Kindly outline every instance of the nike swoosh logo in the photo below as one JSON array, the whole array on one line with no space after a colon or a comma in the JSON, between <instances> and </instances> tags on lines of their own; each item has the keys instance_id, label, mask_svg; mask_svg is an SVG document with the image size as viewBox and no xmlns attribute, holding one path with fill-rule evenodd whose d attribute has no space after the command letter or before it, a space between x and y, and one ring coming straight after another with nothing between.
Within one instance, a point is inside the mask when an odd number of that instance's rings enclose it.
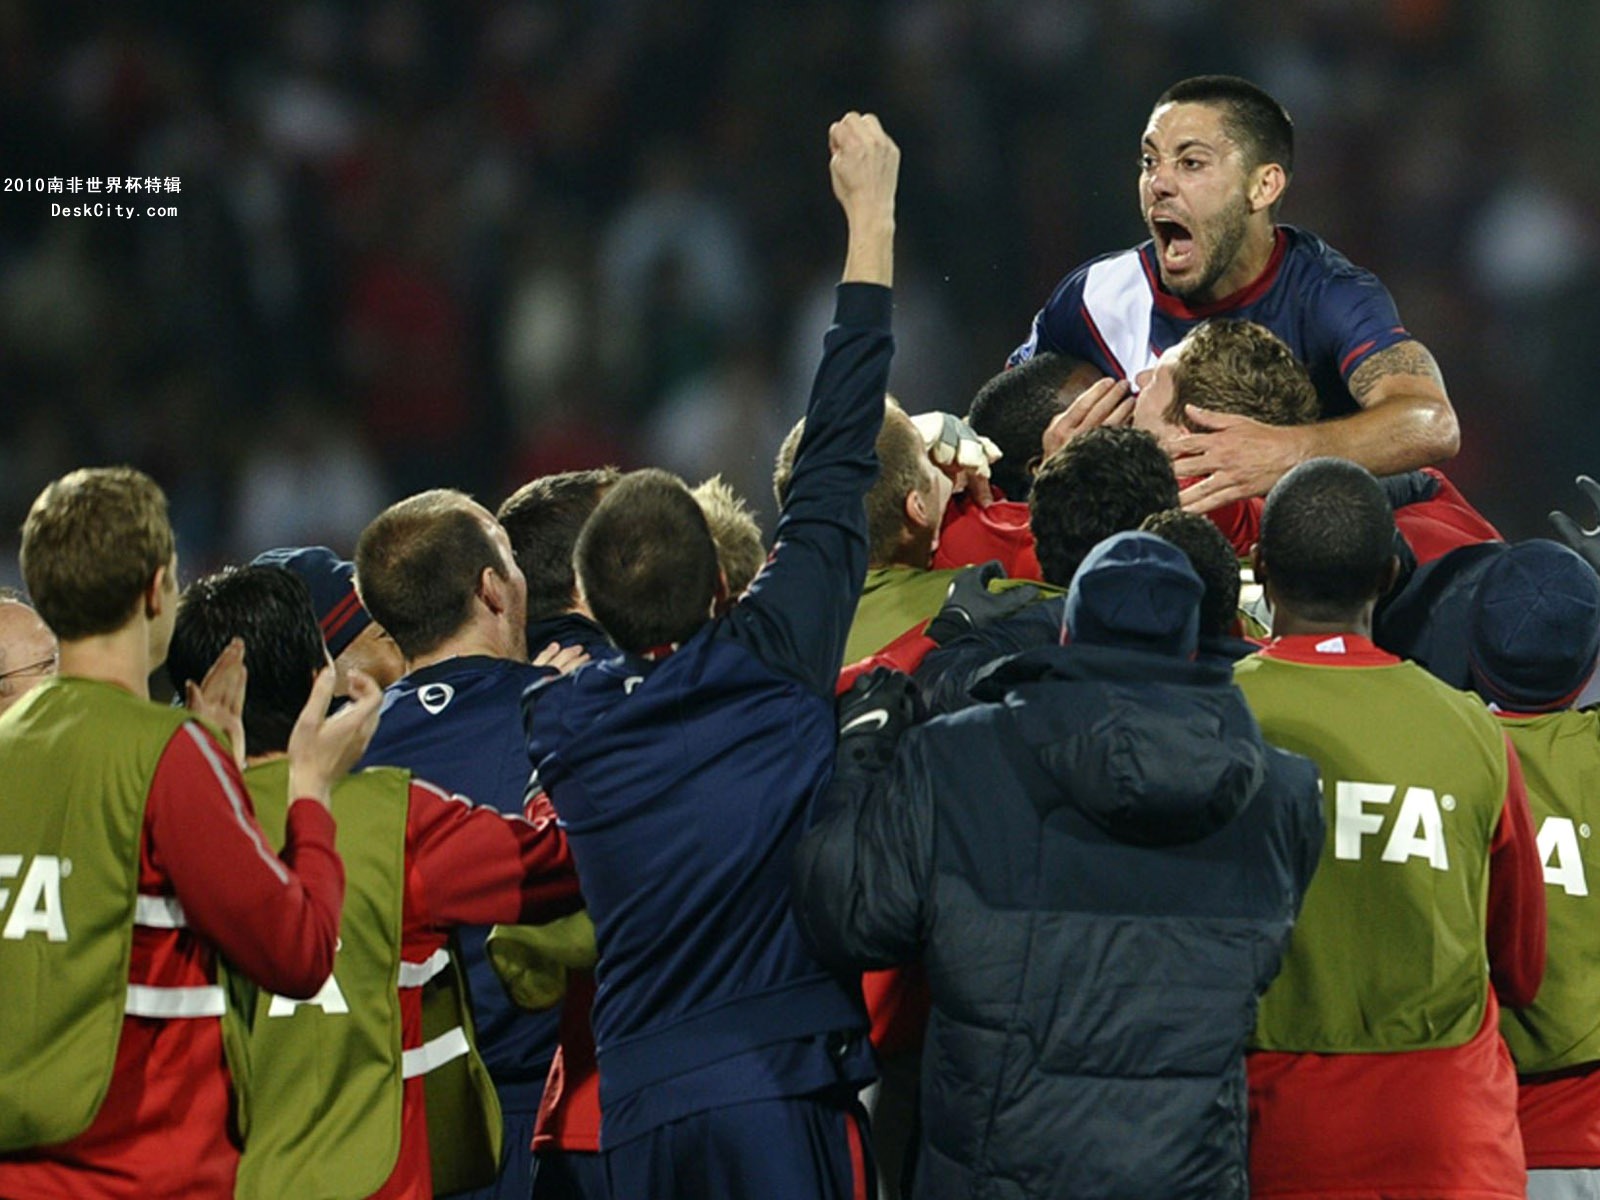
<instances>
[{"instance_id":1,"label":"nike swoosh logo","mask_svg":"<svg viewBox=\"0 0 1600 1200\"><path fill-rule=\"evenodd\" d=\"M863 713L847 722L840 730L841 735L848 733L860 727L870 727L875 730L881 730L889 724L889 715L886 710L880 708Z\"/></svg>"}]
</instances>

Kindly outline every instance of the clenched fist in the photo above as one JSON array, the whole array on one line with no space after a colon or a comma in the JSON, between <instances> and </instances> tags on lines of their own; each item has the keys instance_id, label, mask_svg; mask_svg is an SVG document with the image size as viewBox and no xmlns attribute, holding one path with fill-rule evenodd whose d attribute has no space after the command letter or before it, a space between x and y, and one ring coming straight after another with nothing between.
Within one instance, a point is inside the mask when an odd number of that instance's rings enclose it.
<instances>
[{"instance_id":1,"label":"clenched fist","mask_svg":"<svg viewBox=\"0 0 1600 1200\"><path fill-rule=\"evenodd\" d=\"M882 128L875 115L851 112L832 124L829 131L830 167L833 190L845 214L849 228L849 241L843 281L892 285L894 219L895 199L900 154L897 146Z\"/></svg>"},{"instance_id":2,"label":"clenched fist","mask_svg":"<svg viewBox=\"0 0 1600 1200\"><path fill-rule=\"evenodd\" d=\"M870 215L873 209L892 216L900 155L898 147L882 128L876 115L851 112L832 124L829 131L830 167L835 195L848 214Z\"/></svg>"}]
</instances>

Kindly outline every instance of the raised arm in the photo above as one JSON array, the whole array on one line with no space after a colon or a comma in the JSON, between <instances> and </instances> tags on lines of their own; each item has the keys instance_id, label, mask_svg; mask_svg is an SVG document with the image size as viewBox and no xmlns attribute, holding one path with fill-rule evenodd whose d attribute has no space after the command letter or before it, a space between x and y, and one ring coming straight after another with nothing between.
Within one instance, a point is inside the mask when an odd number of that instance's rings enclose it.
<instances>
[{"instance_id":1,"label":"raised arm","mask_svg":"<svg viewBox=\"0 0 1600 1200\"><path fill-rule=\"evenodd\" d=\"M834 323L827 335L768 564L728 615L727 635L745 642L768 664L830 697L866 568L867 540L863 500L878 467L874 446L883 419L885 390L893 344L889 333L895 202L899 152L874 116L851 113L830 128L832 187L848 222L848 245Z\"/></svg>"},{"instance_id":2,"label":"raised arm","mask_svg":"<svg viewBox=\"0 0 1600 1200\"><path fill-rule=\"evenodd\" d=\"M876 116L850 112L829 128L830 172L834 194L844 211L849 231L845 264L841 282L876 284L887 288L893 285L893 243L895 228L895 196L898 177L899 149L883 130Z\"/></svg>"},{"instance_id":3,"label":"raised arm","mask_svg":"<svg viewBox=\"0 0 1600 1200\"><path fill-rule=\"evenodd\" d=\"M1382 476L1442 462L1457 455L1460 443L1459 424L1435 358L1425 345L1413 338L1372 355L1351 374L1348 387L1363 411L1345 419L1324 423L1323 435L1329 439L1322 448L1313 447L1313 455L1340 453Z\"/></svg>"}]
</instances>

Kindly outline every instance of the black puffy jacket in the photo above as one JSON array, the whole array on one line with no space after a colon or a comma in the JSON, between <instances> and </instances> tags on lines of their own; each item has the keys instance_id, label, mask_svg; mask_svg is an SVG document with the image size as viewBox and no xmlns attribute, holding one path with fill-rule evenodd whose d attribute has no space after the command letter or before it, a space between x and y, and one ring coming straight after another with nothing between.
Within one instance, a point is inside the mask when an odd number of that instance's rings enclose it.
<instances>
[{"instance_id":1,"label":"black puffy jacket","mask_svg":"<svg viewBox=\"0 0 1600 1200\"><path fill-rule=\"evenodd\" d=\"M1308 760L1267 746L1226 667L1098 647L1044 647L1001 661L978 687L989 702L910 730L887 771L869 776L842 767L797 858L797 916L816 952L840 966L878 967L922 957L934 1001L923 1059L923 1141L916 1188L918 1197L1212 1199L1247 1196L1245 1041L1254 1026L1257 999L1274 976L1320 850L1324 827L1316 771Z\"/></svg>"}]
</instances>

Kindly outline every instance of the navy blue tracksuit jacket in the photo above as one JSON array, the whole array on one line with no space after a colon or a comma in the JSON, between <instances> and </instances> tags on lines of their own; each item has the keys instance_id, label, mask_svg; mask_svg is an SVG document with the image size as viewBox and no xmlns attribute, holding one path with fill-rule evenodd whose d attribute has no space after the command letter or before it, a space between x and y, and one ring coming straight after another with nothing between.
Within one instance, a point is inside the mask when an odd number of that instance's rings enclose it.
<instances>
[{"instance_id":1,"label":"navy blue tracksuit jacket","mask_svg":"<svg viewBox=\"0 0 1600 1200\"><path fill-rule=\"evenodd\" d=\"M790 873L795 846L831 773L835 741L833 686L866 568L867 542L863 498L878 470L874 451L892 347L889 291L873 284L841 284L772 557L740 602L668 656L654 663L628 654L533 688L526 699L530 756L569 836L600 953L593 1020L601 1072L602 1149L611 1149L675 1120L719 1107L858 1086L874 1074L856 978L831 973L803 946L791 908Z\"/></svg>"}]
</instances>

